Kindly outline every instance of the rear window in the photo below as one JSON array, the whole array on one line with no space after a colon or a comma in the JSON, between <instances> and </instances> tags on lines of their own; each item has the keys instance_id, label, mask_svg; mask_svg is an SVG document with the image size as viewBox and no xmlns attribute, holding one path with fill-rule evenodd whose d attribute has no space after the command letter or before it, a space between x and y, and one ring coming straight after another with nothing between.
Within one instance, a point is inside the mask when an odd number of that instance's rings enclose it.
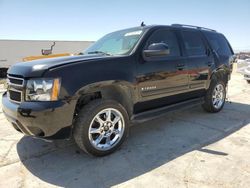
<instances>
[{"instance_id":1,"label":"rear window","mask_svg":"<svg viewBox=\"0 0 250 188\"><path fill-rule=\"evenodd\" d=\"M202 40L199 33L195 31L182 31L182 35L184 42L184 46L188 55L191 56L198 56L205 55L206 53L206 49Z\"/></svg>"},{"instance_id":2,"label":"rear window","mask_svg":"<svg viewBox=\"0 0 250 188\"><path fill-rule=\"evenodd\" d=\"M205 35L208 40L210 44L213 49L214 50L220 55L225 56L229 56L233 54L233 53L227 41L223 35L222 34L207 32L205 32Z\"/></svg>"}]
</instances>

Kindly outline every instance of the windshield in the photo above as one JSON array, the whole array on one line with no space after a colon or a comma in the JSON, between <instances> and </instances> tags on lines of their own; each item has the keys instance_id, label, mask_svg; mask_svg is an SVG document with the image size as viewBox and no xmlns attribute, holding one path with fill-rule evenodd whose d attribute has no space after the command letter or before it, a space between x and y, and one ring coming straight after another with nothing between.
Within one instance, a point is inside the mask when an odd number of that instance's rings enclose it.
<instances>
[{"instance_id":1,"label":"windshield","mask_svg":"<svg viewBox=\"0 0 250 188\"><path fill-rule=\"evenodd\" d=\"M130 29L114 32L106 35L100 39L87 49L84 53L85 54L90 54L101 53L107 55L126 55L130 53L133 49L137 43L141 36L143 31L137 28L138 29L132 28L134 29Z\"/></svg>"}]
</instances>

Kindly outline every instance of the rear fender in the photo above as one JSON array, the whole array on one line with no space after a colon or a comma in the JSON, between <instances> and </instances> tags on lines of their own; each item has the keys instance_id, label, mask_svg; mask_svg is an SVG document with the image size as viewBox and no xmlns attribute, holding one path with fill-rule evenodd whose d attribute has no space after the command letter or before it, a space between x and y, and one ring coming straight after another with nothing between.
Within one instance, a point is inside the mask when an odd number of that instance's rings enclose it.
<instances>
[{"instance_id":1,"label":"rear fender","mask_svg":"<svg viewBox=\"0 0 250 188\"><path fill-rule=\"evenodd\" d=\"M210 86L211 80L215 77L219 80L223 80L226 85L227 85L227 84L229 80L230 73L230 69L226 66L224 65L220 67L219 68L214 70L215 71L212 71L209 81L209 82L206 88L207 90Z\"/></svg>"}]
</instances>

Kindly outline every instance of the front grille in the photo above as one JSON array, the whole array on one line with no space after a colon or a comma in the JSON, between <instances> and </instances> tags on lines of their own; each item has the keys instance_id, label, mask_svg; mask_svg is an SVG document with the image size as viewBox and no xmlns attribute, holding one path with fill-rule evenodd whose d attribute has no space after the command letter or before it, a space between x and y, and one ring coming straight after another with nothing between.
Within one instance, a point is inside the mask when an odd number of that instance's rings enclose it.
<instances>
[{"instance_id":1,"label":"front grille","mask_svg":"<svg viewBox=\"0 0 250 188\"><path fill-rule=\"evenodd\" d=\"M9 94L9 96L10 100L18 102L21 102L22 96L22 92L20 91L8 90Z\"/></svg>"},{"instance_id":2,"label":"front grille","mask_svg":"<svg viewBox=\"0 0 250 188\"><path fill-rule=\"evenodd\" d=\"M13 85L19 86L23 86L24 82L24 79L17 77L9 76L8 74L7 79L8 84Z\"/></svg>"},{"instance_id":3,"label":"front grille","mask_svg":"<svg viewBox=\"0 0 250 188\"><path fill-rule=\"evenodd\" d=\"M20 103L21 102L23 97L23 93L24 79L19 77L19 76L8 75L7 78L8 90L8 94L9 100L13 101L14 102Z\"/></svg>"},{"instance_id":4,"label":"front grille","mask_svg":"<svg viewBox=\"0 0 250 188\"><path fill-rule=\"evenodd\" d=\"M18 85L23 85L23 80L19 79L12 78L8 78L10 83Z\"/></svg>"}]
</instances>

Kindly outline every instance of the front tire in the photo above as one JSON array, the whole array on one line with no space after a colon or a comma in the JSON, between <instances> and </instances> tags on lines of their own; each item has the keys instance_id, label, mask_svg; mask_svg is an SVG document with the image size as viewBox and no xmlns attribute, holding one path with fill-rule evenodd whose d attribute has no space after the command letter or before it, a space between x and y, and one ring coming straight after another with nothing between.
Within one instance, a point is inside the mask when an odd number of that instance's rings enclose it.
<instances>
[{"instance_id":1,"label":"front tire","mask_svg":"<svg viewBox=\"0 0 250 188\"><path fill-rule=\"evenodd\" d=\"M73 134L75 141L80 148L81 149L89 154L96 156L104 156L109 154L115 151L123 142L128 134L129 120L128 114L123 106L117 102L112 100L107 100L97 99L89 103L81 109L76 120Z\"/></svg>"},{"instance_id":2,"label":"front tire","mask_svg":"<svg viewBox=\"0 0 250 188\"><path fill-rule=\"evenodd\" d=\"M206 93L205 97L205 101L203 105L202 106L205 111L215 113L221 111L225 103L226 95L226 83L221 80L216 79L218 78L212 78L210 86Z\"/></svg>"},{"instance_id":3,"label":"front tire","mask_svg":"<svg viewBox=\"0 0 250 188\"><path fill-rule=\"evenodd\" d=\"M250 84L250 80L246 80L248 84Z\"/></svg>"}]
</instances>

